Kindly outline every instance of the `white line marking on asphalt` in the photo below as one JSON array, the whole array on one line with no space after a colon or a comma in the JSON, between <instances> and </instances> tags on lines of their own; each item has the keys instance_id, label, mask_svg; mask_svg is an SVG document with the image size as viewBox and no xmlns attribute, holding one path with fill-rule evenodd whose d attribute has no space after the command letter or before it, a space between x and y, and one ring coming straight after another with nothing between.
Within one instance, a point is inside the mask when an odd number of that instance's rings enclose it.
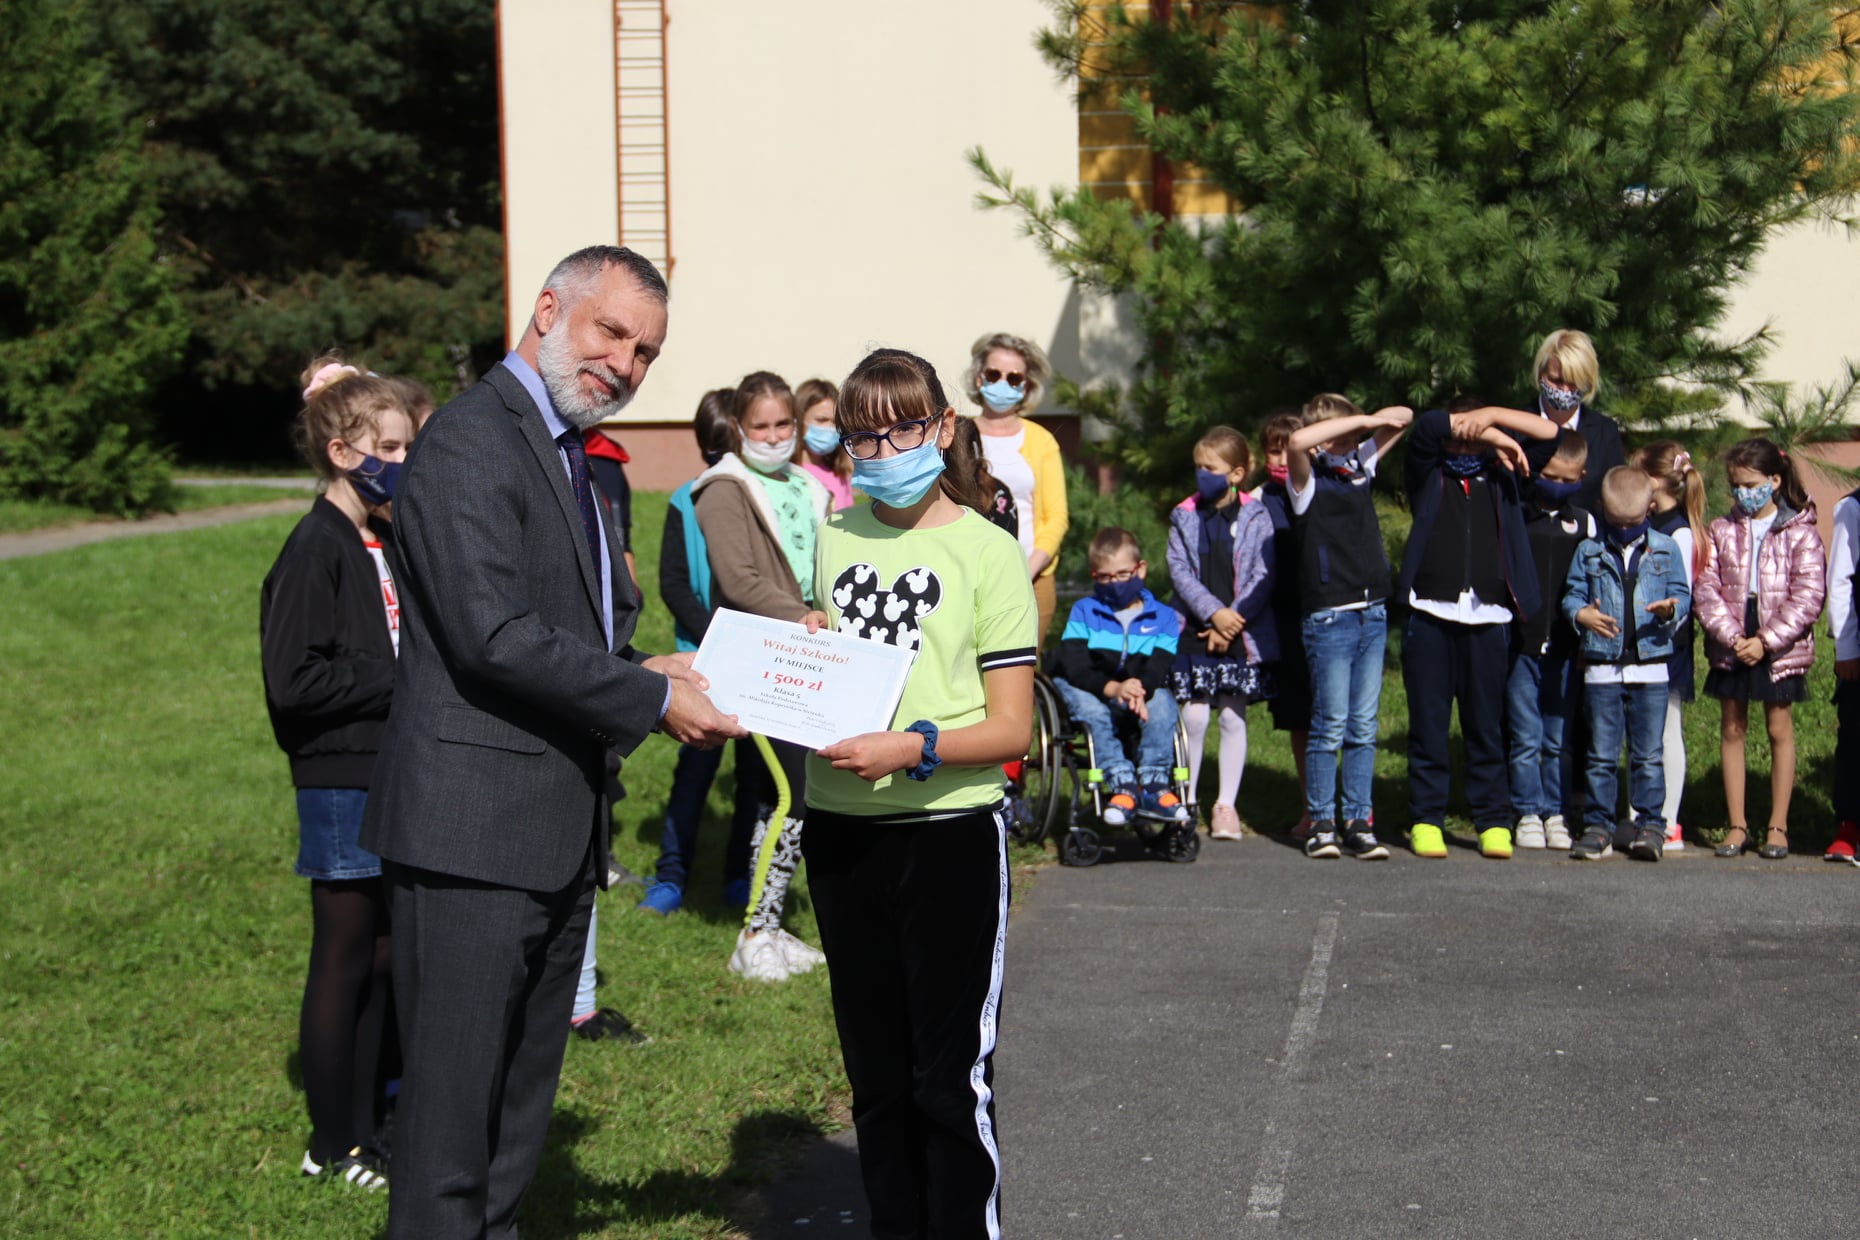
<instances>
[{"instance_id":1,"label":"white line marking on asphalt","mask_svg":"<svg viewBox=\"0 0 1860 1240\"><path fill-rule=\"evenodd\" d=\"M1310 957L1302 982L1280 1064L1279 1082L1271 1104L1257 1168L1248 1196L1246 1222L1275 1225L1280 1215L1294 1139L1285 1121L1291 1087L1310 1057L1327 991L1328 973L1338 931L1338 913L1320 914Z\"/></svg>"}]
</instances>

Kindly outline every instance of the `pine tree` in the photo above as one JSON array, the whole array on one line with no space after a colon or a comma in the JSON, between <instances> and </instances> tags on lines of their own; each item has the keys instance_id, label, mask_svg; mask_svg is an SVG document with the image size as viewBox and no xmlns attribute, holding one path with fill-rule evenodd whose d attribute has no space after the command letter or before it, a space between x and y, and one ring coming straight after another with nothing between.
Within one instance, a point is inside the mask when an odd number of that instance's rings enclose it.
<instances>
[{"instance_id":1,"label":"pine tree","mask_svg":"<svg viewBox=\"0 0 1860 1240\"><path fill-rule=\"evenodd\" d=\"M342 5L307 5L294 0L149 0L117 7L102 34L131 104L147 118L148 153L160 184L163 250L176 270L191 326L186 376L164 394L170 432L195 452L211 452L230 435L252 444L251 424L262 423L275 443L298 402L294 380L305 360L325 348L339 348L381 370L415 375L446 397L502 356L503 268L494 7L479 0L366 0ZM202 409L221 413L208 437L201 434Z\"/></svg>"},{"instance_id":2,"label":"pine tree","mask_svg":"<svg viewBox=\"0 0 1860 1240\"><path fill-rule=\"evenodd\" d=\"M0 496L66 502L124 515L164 505L170 488L167 458L150 443L150 393L178 362L185 336L181 309L154 243L157 210L137 131L94 48L89 6L64 0L9 0L5 7L6 35L0 46L0 253Z\"/></svg>"},{"instance_id":3,"label":"pine tree","mask_svg":"<svg viewBox=\"0 0 1860 1240\"><path fill-rule=\"evenodd\" d=\"M1852 30L1811 0L1556 0L1177 3L1169 23L1066 0L1040 42L1049 59L1091 98L1112 94L1154 151L1211 179L1245 207L1241 216L1169 220L1083 190L1037 195L972 151L988 204L1013 208L1055 265L1091 289L1131 297L1150 349L1137 383L1122 397L1119 454L1138 471L1176 467L1182 439L1210 422L1252 423L1267 409L1335 389L1368 404L1430 404L1459 391L1512 401L1529 391L1531 355L1543 334L1560 326L1589 330L1603 355L1607 408L1632 420L1656 421L1718 403L1696 385L1733 387L1755 378L1768 337L1718 338L1730 288L1758 256L1771 229L1813 216L1837 216L1858 184Z\"/></svg>"}]
</instances>

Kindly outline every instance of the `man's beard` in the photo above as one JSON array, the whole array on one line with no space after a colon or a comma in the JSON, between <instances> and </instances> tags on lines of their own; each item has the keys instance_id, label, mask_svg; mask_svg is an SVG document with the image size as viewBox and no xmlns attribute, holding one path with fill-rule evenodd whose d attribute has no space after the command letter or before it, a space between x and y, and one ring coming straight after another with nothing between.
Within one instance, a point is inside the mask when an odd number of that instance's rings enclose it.
<instances>
[{"instance_id":1,"label":"man's beard","mask_svg":"<svg viewBox=\"0 0 1860 1240\"><path fill-rule=\"evenodd\" d=\"M584 431L618 415L632 399L633 393L627 378L597 363L581 363L576 359L566 329L543 334L539 345L538 368L541 379L558 415L573 428ZM588 395L578 381L582 372L593 375L609 384L617 394L605 400Z\"/></svg>"}]
</instances>

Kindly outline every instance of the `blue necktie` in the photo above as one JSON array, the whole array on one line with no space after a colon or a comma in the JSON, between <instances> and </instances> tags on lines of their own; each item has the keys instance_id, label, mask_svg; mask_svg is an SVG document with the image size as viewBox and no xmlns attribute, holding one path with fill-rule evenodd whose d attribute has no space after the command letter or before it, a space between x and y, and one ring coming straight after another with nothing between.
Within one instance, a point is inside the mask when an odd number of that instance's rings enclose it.
<instances>
[{"instance_id":1,"label":"blue necktie","mask_svg":"<svg viewBox=\"0 0 1860 1240\"><path fill-rule=\"evenodd\" d=\"M556 442L565 454L568 463L571 486L574 492L595 570L599 573L602 562L602 536L588 471L583 441L579 433L571 430L557 437Z\"/></svg>"}]
</instances>

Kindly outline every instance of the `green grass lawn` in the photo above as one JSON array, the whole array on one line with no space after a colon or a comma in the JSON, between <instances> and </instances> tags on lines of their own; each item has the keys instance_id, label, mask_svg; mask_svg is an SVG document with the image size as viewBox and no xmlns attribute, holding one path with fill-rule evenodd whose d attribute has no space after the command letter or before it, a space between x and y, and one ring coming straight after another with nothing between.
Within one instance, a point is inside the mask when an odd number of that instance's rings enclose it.
<instances>
[{"instance_id":1,"label":"green grass lawn","mask_svg":"<svg viewBox=\"0 0 1860 1240\"><path fill-rule=\"evenodd\" d=\"M187 512L243 504L289 499L309 500L316 492L309 488L299 491L266 486L229 484L216 486L179 485L174 488L174 512ZM0 502L0 534L92 522L114 520L84 508L48 502L5 500Z\"/></svg>"},{"instance_id":2,"label":"green grass lawn","mask_svg":"<svg viewBox=\"0 0 1860 1240\"><path fill-rule=\"evenodd\" d=\"M308 1134L295 1066L296 1016L309 940L308 884L291 873L297 835L287 769L269 734L257 665L257 588L292 522L276 518L0 563L0 883L0 1145L0 1208L8 1235L366 1235L385 1220L385 1202L303 1183L296 1170ZM601 1001L625 1010L655 1041L640 1049L571 1041L549 1153L525 1211L525 1234L668 1237L733 1235L742 1219L746 1192L799 1137L842 1125L845 1095L824 970L777 987L741 982L724 968L738 925L719 908L721 830L707 823L688 911L666 921L633 911L633 887L600 898ZM630 797L616 813L616 858L641 874L652 867L674 748L654 737L626 766ZM640 497L641 570L652 583L664 498ZM789 901L791 929L817 942L804 880ZM642 626L641 646L670 649L669 621L656 609ZM728 762L711 807L724 814L730 785Z\"/></svg>"},{"instance_id":3,"label":"green grass lawn","mask_svg":"<svg viewBox=\"0 0 1860 1240\"><path fill-rule=\"evenodd\" d=\"M296 823L287 770L267 728L257 665L257 587L293 521L273 518L188 533L107 543L0 564L0 1099L0 1205L9 1235L368 1235L385 1220L385 1203L304 1183L295 1171L308 1133L295 1063L296 1014L309 938L307 883L291 875ZM687 911L664 921L633 911L634 888L601 897L602 1002L624 1009L655 1041L639 1049L571 1041L550 1146L523 1220L529 1236L701 1237L737 1235L750 1217L750 1193L804 1137L843 1125L845 1093L823 970L774 988L737 981L724 967L737 926L719 907L721 823L730 794L729 764L713 796ZM1793 843L1815 850L1828 835L1834 725L1830 652L1825 651L1797 717L1801 765ZM674 748L654 737L626 766L631 797L616 812L616 859L645 874L655 855ZM1281 832L1298 816L1299 795L1286 739L1257 707L1241 808L1256 827ZM1385 836L1397 841L1406 816L1404 700L1393 649L1383 699L1376 801ZM1700 700L1687 717L1692 769L1683 822L1714 830L1723 824L1715 702ZM635 507L641 573L652 594L665 497L639 494ZM1767 812L1767 741L1753 737L1753 822ZM640 628L641 647L670 649L669 619L655 607ZM804 878L789 901L793 930L816 939ZM1209 754L1203 800L1212 800L1214 758ZM1020 879L1038 854L1018 851Z\"/></svg>"}]
</instances>

